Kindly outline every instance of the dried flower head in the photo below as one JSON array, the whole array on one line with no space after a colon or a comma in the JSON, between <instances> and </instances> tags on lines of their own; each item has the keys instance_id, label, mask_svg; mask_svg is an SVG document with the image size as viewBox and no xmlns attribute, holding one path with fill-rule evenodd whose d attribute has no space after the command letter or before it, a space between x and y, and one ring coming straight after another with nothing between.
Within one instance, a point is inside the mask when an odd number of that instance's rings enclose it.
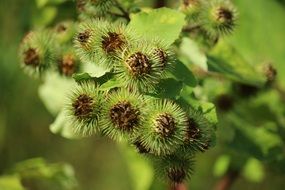
<instances>
[{"instance_id":1,"label":"dried flower head","mask_svg":"<svg viewBox=\"0 0 285 190\"><path fill-rule=\"evenodd\" d=\"M186 20L190 23L197 22L199 19L200 14L203 4L203 0L182 0L182 2L180 6L180 10L184 13L186 14Z\"/></svg>"},{"instance_id":2,"label":"dried flower head","mask_svg":"<svg viewBox=\"0 0 285 190\"><path fill-rule=\"evenodd\" d=\"M214 126L210 124L208 120L205 118L201 112L196 110L192 108L189 108L188 111L187 127L186 134L184 138L184 144L180 147L179 151L183 152L183 154L194 155L192 154L198 151L202 151L202 152L208 149L211 145L215 135L214 130L215 132Z\"/></svg>"},{"instance_id":3,"label":"dried flower head","mask_svg":"<svg viewBox=\"0 0 285 190\"><path fill-rule=\"evenodd\" d=\"M118 59L119 59L119 63L115 67L115 72L120 80L121 80L123 84L128 87L146 90L153 88L163 76L164 69L162 68L160 63L158 57L154 54L152 45L146 42L142 42L140 43L136 43L131 46L127 47Z\"/></svg>"},{"instance_id":4,"label":"dried flower head","mask_svg":"<svg viewBox=\"0 0 285 190\"><path fill-rule=\"evenodd\" d=\"M24 38L20 46L19 53L20 61L21 65L25 72L34 76L38 76L42 74L43 72L52 67L55 61L56 53L58 46L56 45L54 35L50 31L44 30L40 30L42 31L37 31L28 33Z\"/></svg>"},{"instance_id":5,"label":"dried flower head","mask_svg":"<svg viewBox=\"0 0 285 190\"><path fill-rule=\"evenodd\" d=\"M179 146L183 144L183 139L186 134L187 124L187 119L186 114L179 106L174 103L170 101L163 100L153 100L148 104L151 105L148 119L146 123L139 133L142 144L152 152L157 155L163 155L171 153L175 151Z\"/></svg>"},{"instance_id":6,"label":"dried flower head","mask_svg":"<svg viewBox=\"0 0 285 190\"><path fill-rule=\"evenodd\" d=\"M69 52L62 55L62 56L58 61L58 65L59 73L62 75L70 77L71 76L79 70L79 61L75 55L73 53Z\"/></svg>"},{"instance_id":7,"label":"dried flower head","mask_svg":"<svg viewBox=\"0 0 285 190\"><path fill-rule=\"evenodd\" d=\"M138 131L138 129L142 127L144 120L145 115L144 100L141 95L135 92L129 92L131 91L121 89L121 90L116 91L109 94L105 105L103 109L103 118L101 123L101 127L104 134L105 134L113 139L118 139L123 136L127 135L129 137Z\"/></svg>"},{"instance_id":8,"label":"dried flower head","mask_svg":"<svg viewBox=\"0 0 285 190\"><path fill-rule=\"evenodd\" d=\"M193 156L191 156L180 154L171 154L173 155L162 156L153 158L154 166L156 173L156 174L164 180L168 180L173 184L178 184L190 178L193 172L194 161L193 160Z\"/></svg>"},{"instance_id":9,"label":"dried flower head","mask_svg":"<svg viewBox=\"0 0 285 190\"><path fill-rule=\"evenodd\" d=\"M75 133L81 136L89 136L95 133L99 128L99 121L101 117L101 112L103 99L103 95L98 89L95 84L89 83L83 83L75 87L75 88L69 97L65 108L65 112L69 119L69 123L72 127Z\"/></svg>"},{"instance_id":10,"label":"dried flower head","mask_svg":"<svg viewBox=\"0 0 285 190\"><path fill-rule=\"evenodd\" d=\"M230 1L216 0L214 0L207 4L203 10L201 14L201 18L203 23L202 27L212 36L216 36L225 35L231 33L236 25L237 17L237 12L236 10Z\"/></svg>"}]
</instances>

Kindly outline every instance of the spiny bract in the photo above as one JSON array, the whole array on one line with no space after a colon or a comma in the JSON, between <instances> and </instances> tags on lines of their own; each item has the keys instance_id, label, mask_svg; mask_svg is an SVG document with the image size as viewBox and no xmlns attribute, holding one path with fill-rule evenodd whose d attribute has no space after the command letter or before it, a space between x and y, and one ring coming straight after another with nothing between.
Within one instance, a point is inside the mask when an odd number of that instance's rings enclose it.
<instances>
[{"instance_id":1,"label":"spiny bract","mask_svg":"<svg viewBox=\"0 0 285 190\"><path fill-rule=\"evenodd\" d=\"M147 121L143 128L139 131L141 141L144 146L152 152L157 155L162 155L169 154L175 151L183 142L183 138L185 137L187 128L187 118L186 114L178 105L171 101L167 100L151 100L148 104L150 106Z\"/></svg>"},{"instance_id":2,"label":"spiny bract","mask_svg":"<svg viewBox=\"0 0 285 190\"><path fill-rule=\"evenodd\" d=\"M71 125L74 132L81 136L89 136L93 134L99 130L99 121L101 118L101 111L104 99L103 98L103 94L99 90L97 86L94 83L86 82L75 87L75 88L69 96L66 104L65 111L66 115L69 119L69 125Z\"/></svg>"}]
</instances>

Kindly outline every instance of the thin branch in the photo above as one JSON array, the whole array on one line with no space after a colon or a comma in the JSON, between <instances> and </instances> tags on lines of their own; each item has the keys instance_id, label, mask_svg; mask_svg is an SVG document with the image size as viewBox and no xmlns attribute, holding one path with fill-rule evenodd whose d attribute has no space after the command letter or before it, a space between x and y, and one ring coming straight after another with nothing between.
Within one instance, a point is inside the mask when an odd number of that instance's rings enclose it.
<instances>
[{"instance_id":1,"label":"thin branch","mask_svg":"<svg viewBox=\"0 0 285 190\"><path fill-rule=\"evenodd\" d=\"M116 13L109 11L108 10L108 14L113 15L113 16L127 19L125 16L125 15L117 13Z\"/></svg>"},{"instance_id":2,"label":"thin branch","mask_svg":"<svg viewBox=\"0 0 285 190\"><path fill-rule=\"evenodd\" d=\"M226 175L218 181L214 189L215 190L230 190L232 186L236 180L239 176L239 172L237 171L230 170L232 171L228 171Z\"/></svg>"},{"instance_id":3,"label":"thin branch","mask_svg":"<svg viewBox=\"0 0 285 190\"><path fill-rule=\"evenodd\" d=\"M189 33L194 31L200 28L202 26L198 25L192 25L194 26L190 26L184 27L182 31L185 32Z\"/></svg>"},{"instance_id":4,"label":"thin branch","mask_svg":"<svg viewBox=\"0 0 285 190\"><path fill-rule=\"evenodd\" d=\"M130 17L129 12L127 12L117 0L113 1L115 2L115 6L121 11L122 15L116 15L124 18L128 21L130 21Z\"/></svg>"}]
</instances>

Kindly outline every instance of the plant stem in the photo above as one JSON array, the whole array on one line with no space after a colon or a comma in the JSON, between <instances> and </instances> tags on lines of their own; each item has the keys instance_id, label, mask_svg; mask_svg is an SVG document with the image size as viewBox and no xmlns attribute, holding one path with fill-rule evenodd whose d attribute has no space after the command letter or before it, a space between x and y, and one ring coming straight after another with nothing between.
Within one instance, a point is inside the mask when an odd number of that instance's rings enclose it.
<instances>
[{"instance_id":1,"label":"plant stem","mask_svg":"<svg viewBox=\"0 0 285 190\"><path fill-rule=\"evenodd\" d=\"M224 177L219 180L215 186L214 190L230 190L232 186L236 180L239 176L239 172L237 171L232 170L228 171Z\"/></svg>"},{"instance_id":2,"label":"plant stem","mask_svg":"<svg viewBox=\"0 0 285 190\"><path fill-rule=\"evenodd\" d=\"M187 190L186 185L183 183L178 184L176 183L171 183L170 188L170 190Z\"/></svg>"},{"instance_id":3,"label":"plant stem","mask_svg":"<svg viewBox=\"0 0 285 190\"><path fill-rule=\"evenodd\" d=\"M182 31L185 32L189 33L194 31L200 28L202 26L198 25L192 25L194 26L190 26L184 27Z\"/></svg>"},{"instance_id":4,"label":"plant stem","mask_svg":"<svg viewBox=\"0 0 285 190\"><path fill-rule=\"evenodd\" d=\"M127 12L117 0L113 1L115 2L115 5L121 12L123 14L118 16L125 18L127 21L130 21L130 17L129 12Z\"/></svg>"},{"instance_id":5,"label":"plant stem","mask_svg":"<svg viewBox=\"0 0 285 190\"><path fill-rule=\"evenodd\" d=\"M166 4L166 0L156 0L155 4L155 8L160 8L165 6Z\"/></svg>"}]
</instances>

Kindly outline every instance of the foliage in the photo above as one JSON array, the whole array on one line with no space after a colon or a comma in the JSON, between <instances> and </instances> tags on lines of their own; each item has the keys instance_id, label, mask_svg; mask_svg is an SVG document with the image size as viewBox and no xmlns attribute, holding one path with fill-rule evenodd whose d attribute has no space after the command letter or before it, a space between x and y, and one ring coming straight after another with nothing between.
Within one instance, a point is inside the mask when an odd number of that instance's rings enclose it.
<instances>
[{"instance_id":1,"label":"foliage","mask_svg":"<svg viewBox=\"0 0 285 190\"><path fill-rule=\"evenodd\" d=\"M69 25L59 24L52 27L48 26L42 31L37 31L31 36L32 40L23 40L20 50L21 63L24 69L43 80L39 93L46 106L57 118L50 128L52 132L58 133L67 138L76 138L97 134L104 135L121 143L127 143L135 148L144 158L153 163L158 175L168 179L174 184L190 178L193 172L193 160L197 152L204 152L216 144L215 132L218 121L217 116L218 111L220 128L218 142L232 150L229 155L218 160L215 173L220 176L232 169L244 170L244 176L254 181L263 179L262 166L258 160L271 164L277 161L282 164L285 157L283 152L284 140L280 134L284 134L284 108L275 109L282 101L283 95L276 81L276 70L272 64L266 64L261 68L252 63L237 44L234 36L232 41L227 37L237 25L237 10L229 1L216 0L210 1L194 0L182 1L178 10L168 8L146 9L133 1L113 0L93 2L94 1L77 1L78 21L69 21ZM38 1L38 6L42 8L49 5L64 3L66 1ZM250 171L255 169L260 171L258 176L253 176ZM138 161L138 165L143 165L149 162ZM144 176L147 185L150 179ZM134 168L134 164L130 164L130 168ZM150 170L144 171L150 175ZM51 32L53 35L44 35Z\"/></svg>"}]
</instances>

